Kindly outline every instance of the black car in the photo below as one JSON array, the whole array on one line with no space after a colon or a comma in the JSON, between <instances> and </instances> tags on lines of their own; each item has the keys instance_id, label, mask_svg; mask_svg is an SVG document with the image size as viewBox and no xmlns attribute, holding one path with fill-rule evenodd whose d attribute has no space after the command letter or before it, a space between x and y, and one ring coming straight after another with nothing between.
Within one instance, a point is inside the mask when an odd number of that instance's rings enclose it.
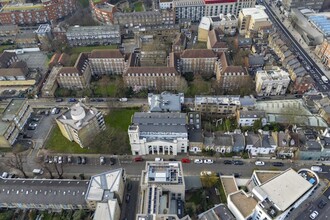
<instances>
[{"instance_id":1,"label":"black car","mask_svg":"<svg viewBox=\"0 0 330 220\"><path fill-rule=\"evenodd\" d=\"M110 158L110 165L115 165L116 161L116 159L114 158Z\"/></svg>"},{"instance_id":2,"label":"black car","mask_svg":"<svg viewBox=\"0 0 330 220\"><path fill-rule=\"evenodd\" d=\"M132 184L129 180L127 183L127 190L130 191L131 191L132 187Z\"/></svg>"},{"instance_id":3,"label":"black car","mask_svg":"<svg viewBox=\"0 0 330 220\"><path fill-rule=\"evenodd\" d=\"M234 163L230 160L226 160L225 159L224 164L231 164Z\"/></svg>"},{"instance_id":4,"label":"black car","mask_svg":"<svg viewBox=\"0 0 330 220\"><path fill-rule=\"evenodd\" d=\"M81 164L82 163L82 159L79 155L77 158L77 164Z\"/></svg>"},{"instance_id":5,"label":"black car","mask_svg":"<svg viewBox=\"0 0 330 220\"><path fill-rule=\"evenodd\" d=\"M30 135L25 134L24 133L23 138L28 138L26 139L31 138L33 137Z\"/></svg>"},{"instance_id":6,"label":"black car","mask_svg":"<svg viewBox=\"0 0 330 220\"><path fill-rule=\"evenodd\" d=\"M273 162L272 165L274 166L281 167L285 165L281 162Z\"/></svg>"},{"instance_id":7,"label":"black car","mask_svg":"<svg viewBox=\"0 0 330 220\"><path fill-rule=\"evenodd\" d=\"M240 174L238 173L233 173L233 175L235 178L239 178L240 176Z\"/></svg>"},{"instance_id":8,"label":"black car","mask_svg":"<svg viewBox=\"0 0 330 220\"><path fill-rule=\"evenodd\" d=\"M321 209L325 207L327 203L326 201L322 200L321 200L318 205L319 208Z\"/></svg>"},{"instance_id":9,"label":"black car","mask_svg":"<svg viewBox=\"0 0 330 220\"><path fill-rule=\"evenodd\" d=\"M28 126L27 130L35 130L37 128L34 126Z\"/></svg>"},{"instance_id":10,"label":"black car","mask_svg":"<svg viewBox=\"0 0 330 220\"><path fill-rule=\"evenodd\" d=\"M239 160L235 160L234 162L233 160L234 165L243 165L244 163L244 162Z\"/></svg>"},{"instance_id":11,"label":"black car","mask_svg":"<svg viewBox=\"0 0 330 220\"><path fill-rule=\"evenodd\" d=\"M100 98L97 98L96 101L99 102L104 102L104 99Z\"/></svg>"},{"instance_id":12,"label":"black car","mask_svg":"<svg viewBox=\"0 0 330 220\"><path fill-rule=\"evenodd\" d=\"M63 99L62 98L58 98L57 97L56 102L63 102Z\"/></svg>"},{"instance_id":13,"label":"black car","mask_svg":"<svg viewBox=\"0 0 330 220\"><path fill-rule=\"evenodd\" d=\"M174 158L170 158L169 161L178 161Z\"/></svg>"},{"instance_id":14,"label":"black car","mask_svg":"<svg viewBox=\"0 0 330 220\"><path fill-rule=\"evenodd\" d=\"M130 199L130 194L126 194L126 198L125 199L126 203L129 203Z\"/></svg>"}]
</instances>

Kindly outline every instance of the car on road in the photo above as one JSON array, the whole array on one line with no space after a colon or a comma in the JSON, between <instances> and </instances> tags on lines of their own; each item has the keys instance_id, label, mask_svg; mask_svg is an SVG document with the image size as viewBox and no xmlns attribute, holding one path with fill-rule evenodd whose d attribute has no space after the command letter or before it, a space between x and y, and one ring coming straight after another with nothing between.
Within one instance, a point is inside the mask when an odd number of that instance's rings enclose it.
<instances>
[{"instance_id":1,"label":"car on road","mask_svg":"<svg viewBox=\"0 0 330 220\"><path fill-rule=\"evenodd\" d=\"M242 165L245 163L242 161L238 160L234 160L233 163L235 165Z\"/></svg>"},{"instance_id":2,"label":"car on road","mask_svg":"<svg viewBox=\"0 0 330 220\"><path fill-rule=\"evenodd\" d=\"M280 162L273 162L272 165L275 166L280 167L284 166L284 163Z\"/></svg>"},{"instance_id":3,"label":"car on road","mask_svg":"<svg viewBox=\"0 0 330 220\"><path fill-rule=\"evenodd\" d=\"M189 158L182 158L181 161L183 163L190 163L191 162Z\"/></svg>"},{"instance_id":4,"label":"car on road","mask_svg":"<svg viewBox=\"0 0 330 220\"><path fill-rule=\"evenodd\" d=\"M44 159L44 163L49 163L49 156L47 154Z\"/></svg>"},{"instance_id":5,"label":"car on road","mask_svg":"<svg viewBox=\"0 0 330 220\"><path fill-rule=\"evenodd\" d=\"M233 173L233 175L235 178L239 178L240 176L240 174L238 173Z\"/></svg>"},{"instance_id":6,"label":"car on road","mask_svg":"<svg viewBox=\"0 0 330 220\"><path fill-rule=\"evenodd\" d=\"M144 159L140 156L136 157L134 159L135 162L142 162L143 160Z\"/></svg>"},{"instance_id":7,"label":"car on road","mask_svg":"<svg viewBox=\"0 0 330 220\"><path fill-rule=\"evenodd\" d=\"M204 163L207 164L213 164L215 162L211 159L204 159Z\"/></svg>"},{"instance_id":8,"label":"car on road","mask_svg":"<svg viewBox=\"0 0 330 220\"><path fill-rule=\"evenodd\" d=\"M194 162L196 164L202 164L203 162L203 160L201 159L195 159Z\"/></svg>"},{"instance_id":9,"label":"car on road","mask_svg":"<svg viewBox=\"0 0 330 220\"><path fill-rule=\"evenodd\" d=\"M63 99L62 98L58 98L54 101L59 102L63 102Z\"/></svg>"},{"instance_id":10,"label":"car on road","mask_svg":"<svg viewBox=\"0 0 330 220\"><path fill-rule=\"evenodd\" d=\"M31 127L37 127L37 123L31 122L31 124L30 122L28 126Z\"/></svg>"},{"instance_id":11,"label":"car on road","mask_svg":"<svg viewBox=\"0 0 330 220\"><path fill-rule=\"evenodd\" d=\"M99 161L100 159L100 165L104 165L105 163L105 157L104 156L100 156Z\"/></svg>"},{"instance_id":12,"label":"car on road","mask_svg":"<svg viewBox=\"0 0 330 220\"><path fill-rule=\"evenodd\" d=\"M327 205L327 202L322 199L318 204L318 206L321 210L322 209Z\"/></svg>"},{"instance_id":13,"label":"car on road","mask_svg":"<svg viewBox=\"0 0 330 220\"><path fill-rule=\"evenodd\" d=\"M315 219L318 215L319 214L316 210L311 213L313 214L310 214L309 218L310 216L310 219Z\"/></svg>"},{"instance_id":14,"label":"car on road","mask_svg":"<svg viewBox=\"0 0 330 220\"><path fill-rule=\"evenodd\" d=\"M81 162L82 164L86 164L87 162L87 158L83 156Z\"/></svg>"},{"instance_id":15,"label":"car on road","mask_svg":"<svg viewBox=\"0 0 330 220\"><path fill-rule=\"evenodd\" d=\"M68 156L67 158L67 162L70 163L72 163L72 156Z\"/></svg>"},{"instance_id":16,"label":"car on road","mask_svg":"<svg viewBox=\"0 0 330 220\"><path fill-rule=\"evenodd\" d=\"M125 200L127 204L128 203L130 202L130 194L126 194Z\"/></svg>"},{"instance_id":17,"label":"car on road","mask_svg":"<svg viewBox=\"0 0 330 220\"><path fill-rule=\"evenodd\" d=\"M256 160L255 165L260 166L264 166L265 164L265 162L261 161L257 161Z\"/></svg>"},{"instance_id":18,"label":"car on road","mask_svg":"<svg viewBox=\"0 0 330 220\"><path fill-rule=\"evenodd\" d=\"M132 185L131 181L127 181L127 190L130 191L132 190Z\"/></svg>"},{"instance_id":19,"label":"car on road","mask_svg":"<svg viewBox=\"0 0 330 220\"><path fill-rule=\"evenodd\" d=\"M116 159L114 158L110 158L110 165L115 165L116 163Z\"/></svg>"},{"instance_id":20,"label":"car on road","mask_svg":"<svg viewBox=\"0 0 330 220\"><path fill-rule=\"evenodd\" d=\"M82 159L79 155L77 158L77 164L81 164L82 163Z\"/></svg>"},{"instance_id":21,"label":"car on road","mask_svg":"<svg viewBox=\"0 0 330 220\"><path fill-rule=\"evenodd\" d=\"M97 98L96 101L99 102L104 102L104 99L100 98Z\"/></svg>"},{"instance_id":22,"label":"car on road","mask_svg":"<svg viewBox=\"0 0 330 220\"><path fill-rule=\"evenodd\" d=\"M225 159L224 164L231 164L234 163L230 160L226 160Z\"/></svg>"},{"instance_id":23,"label":"car on road","mask_svg":"<svg viewBox=\"0 0 330 220\"><path fill-rule=\"evenodd\" d=\"M35 126L31 127L32 126L28 126L27 130L35 130L37 128Z\"/></svg>"}]
</instances>

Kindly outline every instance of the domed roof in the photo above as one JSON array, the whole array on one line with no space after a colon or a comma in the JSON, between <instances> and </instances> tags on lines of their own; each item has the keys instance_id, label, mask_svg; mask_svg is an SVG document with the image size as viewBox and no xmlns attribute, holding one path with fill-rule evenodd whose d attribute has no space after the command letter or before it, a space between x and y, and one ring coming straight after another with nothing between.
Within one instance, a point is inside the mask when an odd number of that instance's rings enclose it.
<instances>
[{"instance_id":1,"label":"domed roof","mask_svg":"<svg viewBox=\"0 0 330 220\"><path fill-rule=\"evenodd\" d=\"M78 103L74 105L71 108L71 115L72 119L77 121L80 120L84 119L84 118L86 115L84 108Z\"/></svg>"}]
</instances>

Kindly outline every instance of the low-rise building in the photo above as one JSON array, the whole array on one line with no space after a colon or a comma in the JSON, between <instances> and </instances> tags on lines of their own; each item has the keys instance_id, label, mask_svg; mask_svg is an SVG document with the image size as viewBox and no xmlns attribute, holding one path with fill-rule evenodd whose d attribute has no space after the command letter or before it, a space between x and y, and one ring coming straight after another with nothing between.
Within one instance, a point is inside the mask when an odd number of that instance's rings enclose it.
<instances>
[{"instance_id":1,"label":"low-rise building","mask_svg":"<svg viewBox=\"0 0 330 220\"><path fill-rule=\"evenodd\" d=\"M67 138L68 140L73 141L80 145L83 148L88 146L96 135L105 129L105 124L104 119L102 113L93 107L89 107L79 102L72 106L66 111L55 119L60 129L63 136Z\"/></svg>"},{"instance_id":2,"label":"low-rise building","mask_svg":"<svg viewBox=\"0 0 330 220\"><path fill-rule=\"evenodd\" d=\"M162 92L161 94L157 94L149 93L148 96L149 111L152 112L181 112L181 107L184 102L184 94L182 93L174 94L167 92Z\"/></svg>"},{"instance_id":3,"label":"low-rise building","mask_svg":"<svg viewBox=\"0 0 330 220\"><path fill-rule=\"evenodd\" d=\"M89 182L88 187L86 191L85 198L87 205L90 210L95 210L94 216L94 220L104 219L108 219L119 220L121 213L121 204L123 204L126 178L124 169L120 168L113 170L109 171L99 174L92 176Z\"/></svg>"},{"instance_id":4,"label":"low-rise building","mask_svg":"<svg viewBox=\"0 0 330 220\"><path fill-rule=\"evenodd\" d=\"M263 70L257 71L256 76L256 91L258 96L265 96L280 95L284 95L286 92L288 88L290 82L290 78L288 73L285 71L279 68L274 68L270 70Z\"/></svg>"},{"instance_id":5,"label":"low-rise building","mask_svg":"<svg viewBox=\"0 0 330 220\"><path fill-rule=\"evenodd\" d=\"M176 155L179 153L186 153L188 146L188 133L186 125L186 114L182 113L154 113L156 112L148 113L141 112L139 113L135 113L132 118L132 122L128 129L128 133L131 149L133 155L161 154Z\"/></svg>"},{"instance_id":6,"label":"low-rise building","mask_svg":"<svg viewBox=\"0 0 330 220\"><path fill-rule=\"evenodd\" d=\"M264 111L255 111L243 110L239 110L237 116L237 121L239 126L253 126L256 120L261 120L261 125L264 126L266 125L267 121L266 115Z\"/></svg>"},{"instance_id":7,"label":"low-rise building","mask_svg":"<svg viewBox=\"0 0 330 220\"><path fill-rule=\"evenodd\" d=\"M246 135L246 149L252 157L255 157L259 155L265 155L270 156L274 154L277 146L273 138L269 133L270 132L265 132L261 131L263 132L257 134L249 132Z\"/></svg>"},{"instance_id":8,"label":"low-rise building","mask_svg":"<svg viewBox=\"0 0 330 220\"><path fill-rule=\"evenodd\" d=\"M175 13L171 10L162 10L158 11L151 11L139 12L123 13L119 12L114 14L114 24L116 24L120 26L130 27L141 26L155 26L165 24L175 24Z\"/></svg>"},{"instance_id":9,"label":"low-rise building","mask_svg":"<svg viewBox=\"0 0 330 220\"><path fill-rule=\"evenodd\" d=\"M53 37L52 38L51 27L49 24L43 24L38 27L38 28L35 32L39 41L40 45L39 43L38 45L41 50L49 50L51 47L51 41Z\"/></svg>"},{"instance_id":10,"label":"low-rise building","mask_svg":"<svg viewBox=\"0 0 330 220\"><path fill-rule=\"evenodd\" d=\"M72 26L67 30L66 35L67 41L70 46L78 46L97 45L101 45L120 44L121 42L121 37L119 25L104 25L102 26Z\"/></svg>"},{"instance_id":11,"label":"low-rise building","mask_svg":"<svg viewBox=\"0 0 330 220\"><path fill-rule=\"evenodd\" d=\"M198 27L198 41L203 42L207 42L208 36L208 34L211 28L211 19L208 17L202 17L202 18Z\"/></svg>"},{"instance_id":12,"label":"low-rise building","mask_svg":"<svg viewBox=\"0 0 330 220\"><path fill-rule=\"evenodd\" d=\"M228 50L228 46L226 42L225 42L223 37L224 37L223 33L218 29L212 29L212 30L208 32L207 45L207 49L210 49L214 51L215 52L227 52Z\"/></svg>"},{"instance_id":13,"label":"low-rise building","mask_svg":"<svg viewBox=\"0 0 330 220\"><path fill-rule=\"evenodd\" d=\"M219 14L219 15L208 17L211 19L211 23L214 30L215 29L219 28L224 34L229 35L235 35L236 31L238 27L238 19L235 15L231 14Z\"/></svg>"},{"instance_id":14,"label":"low-rise building","mask_svg":"<svg viewBox=\"0 0 330 220\"><path fill-rule=\"evenodd\" d=\"M17 138L20 132L22 132L25 125L33 110L26 99L12 99L8 104L4 110L1 116L0 127L0 146L3 147L9 147L13 145Z\"/></svg>"},{"instance_id":15,"label":"low-rise building","mask_svg":"<svg viewBox=\"0 0 330 220\"><path fill-rule=\"evenodd\" d=\"M81 89L88 88L90 83L91 77L91 72L90 65L88 59L88 54L84 53L81 53L78 58L74 66L72 67L61 67L57 75L57 80L59 87L63 88L72 89Z\"/></svg>"},{"instance_id":16,"label":"low-rise building","mask_svg":"<svg viewBox=\"0 0 330 220\"><path fill-rule=\"evenodd\" d=\"M91 10L94 16L92 17L95 19L99 22L109 25L113 24L114 20L114 13L118 12L117 11L116 7L105 0L97 1L90 0L89 2Z\"/></svg>"},{"instance_id":17,"label":"low-rise building","mask_svg":"<svg viewBox=\"0 0 330 220\"><path fill-rule=\"evenodd\" d=\"M146 164L146 168L142 171L141 178L141 191L139 200L138 213L135 220L143 220L150 219L155 220L160 218L177 220L182 219L190 220L189 216L184 216L185 187L185 183L182 166L181 162L170 162L166 161L156 162L147 161Z\"/></svg>"},{"instance_id":18,"label":"low-rise building","mask_svg":"<svg viewBox=\"0 0 330 220\"><path fill-rule=\"evenodd\" d=\"M198 220L219 220L217 219L224 220L235 220L235 218L231 213L228 208L225 204L219 204L217 205L216 205L212 208L198 215Z\"/></svg>"},{"instance_id":19,"label":"low-rise building","mask_svg":"<svg viewBox=\"0 0 330 220\"><path fill-rule=\"evenodd\" d=\"M51 70L42 88L41 92L43 97L54 97L56 89L58 88L57 78L60 70L63 67L59 66L54 66Z\"/></svg>"},{"instance_id":20,"label":"low-rise building","mask_svg":"<svg viewBox=\"0 0 330 220\"><path fill-rule=\"evenodd\" d=\"M121 50L93 50L88 57L92 73L92 75L121 75L124 71L126 67L126 65L125 56L119 51Z\"/></svg>"}]
</instances>

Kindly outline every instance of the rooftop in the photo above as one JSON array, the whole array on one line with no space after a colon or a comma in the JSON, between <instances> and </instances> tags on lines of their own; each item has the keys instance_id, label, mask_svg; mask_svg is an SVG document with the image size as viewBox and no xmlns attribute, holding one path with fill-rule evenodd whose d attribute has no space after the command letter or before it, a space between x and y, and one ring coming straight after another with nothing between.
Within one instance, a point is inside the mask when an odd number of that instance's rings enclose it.
<instances>
[{"instance_id":1,"label":"rooftop","mask_svg":"<svg viewBox=\"0 0 330 220\"><path fill-rule=\"evenodd\" d=\"M17 115L19 113L20 109L22 106L26 101L25 99L12 99L8 104L4 111L3 110L2 120L5 121L10 121L14 120L14 119Z\"/></svg>"},{"instance_id":2,"label":"rooftop","mask_svg":"<svg viewBox=\"0 0 330 220\"><path fill-rule=\"evenodd\" d=\"M249 111L241 110L243 111L239 111L240 117L241 118L264 118L266 115L264 111Z\"/></svg>"},{"instance_id":3,"label":"rooftop","mask_svg":"<svg viewBox=\"0 0 330 220\"><path fill-rule=\"evenodd\" d=\"M268 16L265 11L265 7L260 5L259 5L254 8L243 8L241 11L244 16L250 16L255 20L268 20Z\"/></svg>"},{"instance_id":4,"label":"rooftop","mask_svg":"<svg viewBox=\"0 0 330 220\"><path fill-rule=\"evenodd\" d=\"M12 203L25 204L43 204L66 205L79 205L86 206L85 195L89 182L90 181L78 180L69 180L61 179L63 180L49 179L2 179L0 176L0 184L1 188L0 193L0 200L8 204Z\"/></svg>"},{"instance_id":5,"label":"rooftop","mask_svg":"<svg viewBox=\"0 0 330 220\"><path fill-rule=\"evenodd\" d=\"M219 204L217 205L216 205L212 208L199 215L198 218L200 220L235 220L235 218L228 209L226 205L224 204Z\"/></svg>"},{"instance_id":6,"label":"rooftop","mask_svg":"<svg viewBox=\"0 0 330 220\"><path fill-rule=\"evenodd\" d=\"M184 101L184 94L182 93L174 94L166 92L162 92L161 94L157 94L149 93L148 96L148 103L150 108L150 112L171 112L175 111L176 112L180 112L181 110L181 105Z\"/></svg>"},{"instance_id":7,"label":"rooftop","mask_svg":"<svg viewBox=\"0 0 330 220\"><path fill-rule=\"evenodd\" d=\"M240 105L240 97L238 96L195 96L195 105L206 104L219 104L236 105Z\"/></svg>"},{"instance_id":8,"label":"rooftop","mask_svg":"<svg viewBox=\"0 0 330 220\"><path fill-rule=\"evenodd\" d=\"M89 58L124 58L123 54L119 51L121 50L115 49L99 49L97 50L93 50L90 55Z\"/></svg>"},{"instance_id":9,"label":"rooftop","mask_svg":"<svg viewBox=\"0 0 330 220\"><path fill-rule=\"evenodd\" d=\"M218 57L216 53L211 50L207 49L187 49L181 54L181 58L212 58L216 58Z\"/></svg>"},{"instance_id":10,"label":"rooftop","mask_svg":"<svg viewBox=\"0 0 330 220\"><path fill-rule=\"evenodd\" d=\"M223 185L226 197L230 194L235 192L239 190L236 183L235 178L234 176L222 176L220 177L221 181L222 185Z\"/></svg>"},{"instance_id":11,"label":"rooftop","mask_svg":"<svg viewBox=\"0 0 330 220\"><path fill-rule=\"evenodd\" d=\"M49 24L43 24L39 25L39 26L36 32L38 34L43 34L47 33L51 31L51 28Z\"/></svg>"},{"instance_id":12,"label":"rooftop","mask_svg":"<svg viewBox=\"0 0 330 220\"><path fill-rule=\"evenodd\" d=\"M258 179L260 183L261 184L262 184L278 175L283 172L281 171L270 171L258 170L254 170L254 172Z\"/></svg>"},{"instance_id":13,"label":"rooftop","mask_svg":"<svg viewBox=\"0 0 330 220\"><path fill-rule=\"evenodd\" d=\"M168 162L164 161L166 162L147 162L146 167L146 172L145 181L149 183L150 184L173 184L184 185L184 181L181 162Z\"/></svg>"},{"instance_id":14,"label":"rooftop","mask_svg":"<svg viewBox=\"0 0 330 220\"><path fill-rule=\"evenodd\" d=\"M249 216L253 211L254 210L256 205L257 205L257 200L256 200L252 197L248 195L242 190L241 190L229 195L229 197L233 203L242 214L245 218Z\"/></svg>"}]
</instances>

